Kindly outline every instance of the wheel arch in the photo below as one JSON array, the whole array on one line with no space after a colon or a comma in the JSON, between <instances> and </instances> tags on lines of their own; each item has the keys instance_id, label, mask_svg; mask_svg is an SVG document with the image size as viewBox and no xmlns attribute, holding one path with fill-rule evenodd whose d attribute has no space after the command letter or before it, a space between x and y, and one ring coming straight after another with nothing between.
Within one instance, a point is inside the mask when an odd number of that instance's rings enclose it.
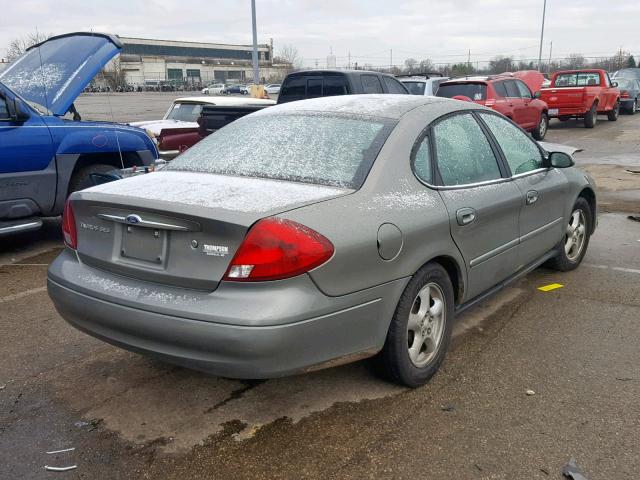
<instances>
[{"instance_id":1,"label":"wheel arch","mask_svg":"<svg viewBox=\"0 0 640 480\"><path fill-rule=\"evenodd\" d=\"M449 276L450 280L451 280L454 292L454 303L456 306L462 303L464 296L465 282L463 272L457 260L450 256L446 255L441 255L431 259L422 266L428 263L436 263L443 267Z\"/></svg>"},{"instance_id":2,"label":"wheel arch","mask_svg":"<svg viewBox=\"0 0 640 480\"><path fill-rule=\"evenodd\" d=\"M591 187L584 187L580 192L577 198L584 198L590 206L592 216L591 220L591 230L590 234L594 233L596 227L597 205L596 197L595 193Z\"/></svg>"}]
</instances>

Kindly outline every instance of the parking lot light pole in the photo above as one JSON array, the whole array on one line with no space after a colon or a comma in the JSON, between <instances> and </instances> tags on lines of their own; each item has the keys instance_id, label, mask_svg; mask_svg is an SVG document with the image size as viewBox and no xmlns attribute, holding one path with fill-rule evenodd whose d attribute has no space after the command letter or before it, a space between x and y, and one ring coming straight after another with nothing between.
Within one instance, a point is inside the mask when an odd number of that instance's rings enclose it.
<instances>
[{"instance_id":1,"label":"parking lot light pole","mask_svg":"<svg viewBox=\"0 0 640 480\"><path fill-rule=\"evenodd\" d=\"M546 8L546 0L544 0L542 21L541 32L539 51L538 67L538 71L541 71L542 47L543 49L544 28L545 24Z\"/></svg>"},{"instance_id":2,"label":"parking lot light pole","mask_svg":"<svg viewBox=\"0 0 640 480\"><path fill-rule=\"evenodd\" d=\"M254 84L259 84L259 65L258 61L257 38L256 12L255 0L251 0L252 16L253 42L253 47L252 58L253 68Z\"/></svg>"}]
</instances>

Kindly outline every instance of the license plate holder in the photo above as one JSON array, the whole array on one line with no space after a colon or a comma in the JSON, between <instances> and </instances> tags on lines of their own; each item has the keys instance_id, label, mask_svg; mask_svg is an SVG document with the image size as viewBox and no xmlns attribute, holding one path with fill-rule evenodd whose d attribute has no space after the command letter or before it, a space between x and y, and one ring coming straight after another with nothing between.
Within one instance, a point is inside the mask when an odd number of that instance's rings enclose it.
<instances>
[{"instance_id":1,"label":"license plate holder","mask_svg":"<svg viewBox=\"0 0 640 480\"><path fill-rule=\"evenodd\" d=\"M559 109L555 108L557 109L550 109L548 110L548 114L550 117L554 117L558 116L559 112Z\"/></svg>"},{"instance_id":2,"label":"license plate holder","mask_svg":"<svg viewBox=\"0 0 640 480\"><path fill-rule=\"evenodd\" d=\"M166 231L144 227L126 226L123 231L121 249L120 255L124 258L142 261L152 263L158 265L163 263L164 258Z\"/></svg>"}]
</instances>

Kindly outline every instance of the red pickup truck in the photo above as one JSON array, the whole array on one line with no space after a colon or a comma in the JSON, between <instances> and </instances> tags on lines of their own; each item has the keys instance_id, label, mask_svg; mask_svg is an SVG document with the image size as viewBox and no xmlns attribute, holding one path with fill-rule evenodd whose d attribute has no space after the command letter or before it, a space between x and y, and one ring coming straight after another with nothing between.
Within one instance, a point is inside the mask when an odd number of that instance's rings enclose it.
<instances>
[{"instance_id":1,"label":"red pickup truck","mask_svg":"<svg viewBox=\"0 0 640 480\"><path fill-rule=\"evenodd\" d=\"M572 70L555 72L552 77L550 87L541 89L541 99L547 103L549 108L548 113L550 118L556 117L562 121L572 118L583 118L585 127L590 129L595 126L598 114L607 114L609 121L616 121L619 114L619 107L620 93L616 83L611 81L607 72L603 70L594 69L592 70Z\"/></svg>"}]
</instances>

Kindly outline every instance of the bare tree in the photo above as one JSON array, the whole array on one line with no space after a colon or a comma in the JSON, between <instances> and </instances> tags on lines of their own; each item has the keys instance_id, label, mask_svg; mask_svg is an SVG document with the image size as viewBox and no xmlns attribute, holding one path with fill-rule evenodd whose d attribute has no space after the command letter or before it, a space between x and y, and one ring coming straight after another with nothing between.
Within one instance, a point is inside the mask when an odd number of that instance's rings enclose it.
<instances>
[{"instance_id":1,"label":"bare tree","mask_svg":"<svg viewBox=\"0 0 640 480\"><path fill-rule=\"evenodd\" d=\"M421 72L428 72L435 71L435 66L431 60L429 59L424 59L419 62L419 68Z\"/></svg>"},{"instance_id":2,"label":"bare tree","mask_svg":"<svg viewBox=\"0 0 640 480\"><path fill-rule=\"evenodd\" d=\"M490 73L494 73L494 74L512 71L514 65L512 57L497 56L489 61L489 67Z\"/></svg>"},{"instance_id":3,"label":"bare tree","mask_svg":"<svg viewBox=\"0 0 640 480\"><path fill-rule=\"evenodd\" d=\"M124 87L126 84L126 73L123 67L119 55L114 59L113 59L107 67L105 67L101 73L104 79L112 90L115 90L119 87Z\"/></svg>"},{"instance_id":4,"label":"bare tree","mask_svg":"<svg viewBox=\"0 0 640 480\"><path fill-rule=\"evenodd\" d=\"M10 41L6 51L8 61L11 62L20 56L30 47L48 39L53 36L52 32L47 34L36 31Z\"/></svg>"},{"instance_id":5,"label":"bare tree","mask_svg":"<svg viewBox=\"0 0 640 480\"><path fill-rule=\"evenodd\" d=\"M564 63L564 67L570 69L580 69L586 67L586 60L584 56L580 54L575 54L571 54L565 59Z\"/></svg>"},{"instance_id":6,"label":"bare tree","mask_svg":"<svg viewBox=\"0 0 640 480\"><path fill-rule=\"evenodd\" d=\"M404 64L405 68L404 69L405 73L410 74L412 74L418 64L417 60L413 58L409 58L405 59Z\"/></svg>"},{"instance_id":7,"label":"bare tree","mask_svg":"<svg viewBox=\"0 0 640 480\"><path fill-rule=\"evenodd\" d=\"M283 45L280 49L278 53L274 58L274 63L284 63L290 65L290 70L298 69L302 68L303 59L298 50L295 46L291 45Z\"/></svg>"}]
</instances>

